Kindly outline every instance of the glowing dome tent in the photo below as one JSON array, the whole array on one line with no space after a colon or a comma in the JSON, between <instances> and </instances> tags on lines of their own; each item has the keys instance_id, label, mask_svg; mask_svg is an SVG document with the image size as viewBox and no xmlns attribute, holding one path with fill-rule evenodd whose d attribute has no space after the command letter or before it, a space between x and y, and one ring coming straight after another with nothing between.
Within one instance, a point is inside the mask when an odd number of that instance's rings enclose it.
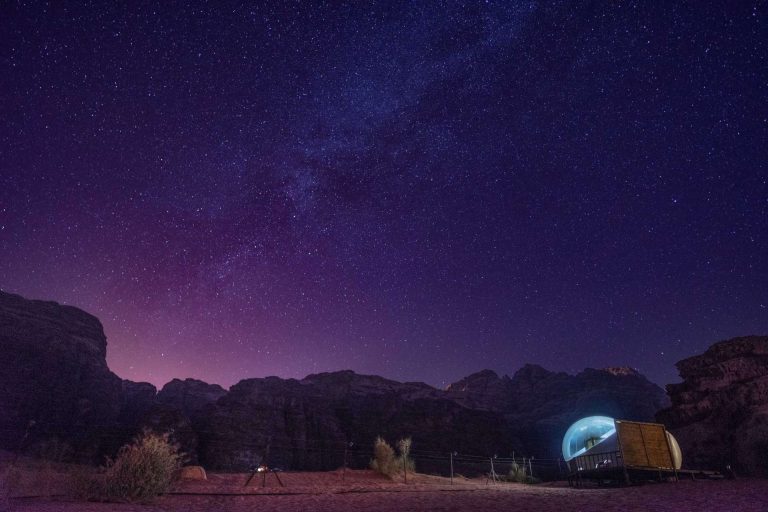
<instances>
[{"instance_id":1,"label":"glowing dome tent","mask_svg":"<svg viewBox=\"0 0 768 512\"><path fill-rule=\"evenodd\" d=\"M616 450L616 442L615 438L616 430L614 419L606 416L589 416L581 419L574 423L567 431L563 439L562 448L563 456L565 461L569 461L574 458L582 455L599 447L600 451L611 451ZM607 444L603 444L609 439L613 441Z\"/></svg>"},{"instance_id":2,"label":"glowing dome tent","mask_svg":"<svg viewBox=\"0 0 768 512\"><path fill-rule=\"evenodd\" d=\"M562 445L563 456L572 471L596 470L627 466L641 468L664 468L672 470L680 470L682 463L682 454L676 439L660 424L633 422L618 420L604 416L590 416L578 420L566 431Z\"/></svg>"}]
</instances>

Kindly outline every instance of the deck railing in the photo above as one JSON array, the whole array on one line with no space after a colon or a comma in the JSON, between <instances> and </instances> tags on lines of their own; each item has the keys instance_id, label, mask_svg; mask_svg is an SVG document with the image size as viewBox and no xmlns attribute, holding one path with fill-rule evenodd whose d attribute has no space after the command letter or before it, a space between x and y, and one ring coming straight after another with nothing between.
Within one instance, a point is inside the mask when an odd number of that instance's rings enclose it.
<instances>
[{"instance_id":1,"label":"deck railing","mask_svg":"<svg viewBox=\"0 0 768 512\"><path fill-rule=\"evenodd\" d=\"M617 468L622 467L623 463L620 450L619 451L606 452L582 455L571 459L568 463L569 469L573 472L589 471L593 470Z\"/></svg>"}]
</instances>

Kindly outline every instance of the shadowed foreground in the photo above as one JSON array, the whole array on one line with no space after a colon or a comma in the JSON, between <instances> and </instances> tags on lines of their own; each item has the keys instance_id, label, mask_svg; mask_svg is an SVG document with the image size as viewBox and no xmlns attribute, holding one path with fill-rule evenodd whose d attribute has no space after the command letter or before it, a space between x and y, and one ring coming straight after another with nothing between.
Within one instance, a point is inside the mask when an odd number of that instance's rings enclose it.
<instances>
[{"instance_id":1,"label":"shadowed foreground","mask_svg":"<svg viewBox=\"0 0 768 512\"><path fill-rule=\"evenodd\" d=\"M704 481L687 481L622 488L576 490L557 484L530 486L515 484L484 485L482 480L458 480L452 487L446 479L418 475L407 485L372 477L369 472L356 472L347 475L343 485L339 481L339 473L283 474L288 487L282 488L270 483L263 489L257 481L247 489L242 487L242 475L213 475L208 482L187 482L175 489L179 494L165 495L149 505L108 504L36 499L12 499L12 510L28 512L104 512L113 510L126 512L173 511L303 511L387 511L398 512L423 510L444 511L523 510L533 512L589 511L618 512L647 510L677 512L735 511L748 512L763 512L768 510L768 480Z\"/></svg>"}]
</instances>

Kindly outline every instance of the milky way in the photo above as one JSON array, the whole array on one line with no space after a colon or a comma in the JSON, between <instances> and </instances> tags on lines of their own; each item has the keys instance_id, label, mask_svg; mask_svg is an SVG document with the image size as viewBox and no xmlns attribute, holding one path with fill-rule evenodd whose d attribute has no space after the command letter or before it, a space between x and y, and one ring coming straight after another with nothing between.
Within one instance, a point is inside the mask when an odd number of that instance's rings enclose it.
<instances>
[{"instance_id":1,"label":"milky way","mask_svg":"<svg viewBox=\"0 0 768 512\"><path fill-rule=\"evenodd\" d=\"M195 377L227 386L249 376L301 377L312 372L344 369L442 385L485 367L509 374L528 361L571 373L586 367L632 366L662 384L677 379L673 363L727 337L768 332L768 60L768 10L765 3L725 2L720 6L611 2L492 2L270 3L265 6L163 1L152 7L110 1L68 6L5 2L0 8L0 286L3 290L79 306L102 319L109 342L108 363L121 377L161 384L173 377Z\"/></svg>"}]
</instances>

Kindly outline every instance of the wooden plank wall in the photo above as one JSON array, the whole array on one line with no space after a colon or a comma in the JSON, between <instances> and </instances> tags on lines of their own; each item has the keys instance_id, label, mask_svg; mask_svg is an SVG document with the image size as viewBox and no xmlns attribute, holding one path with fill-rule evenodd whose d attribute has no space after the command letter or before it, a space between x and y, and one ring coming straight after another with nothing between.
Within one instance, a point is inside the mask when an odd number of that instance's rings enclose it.
<instances>
[{"instance_id":1,"label":"wooden plank wall","mask_svg":"<svg viewBox=\"0 0 768 512\"><path fill-rule=\"evenodd\" d=\"M622 452L625 466L632 467L674 469L672 456L667 439L664 425L660 424L635 422L617 420L616 425L618 438Z\"/></svg>"}]
</instances>

